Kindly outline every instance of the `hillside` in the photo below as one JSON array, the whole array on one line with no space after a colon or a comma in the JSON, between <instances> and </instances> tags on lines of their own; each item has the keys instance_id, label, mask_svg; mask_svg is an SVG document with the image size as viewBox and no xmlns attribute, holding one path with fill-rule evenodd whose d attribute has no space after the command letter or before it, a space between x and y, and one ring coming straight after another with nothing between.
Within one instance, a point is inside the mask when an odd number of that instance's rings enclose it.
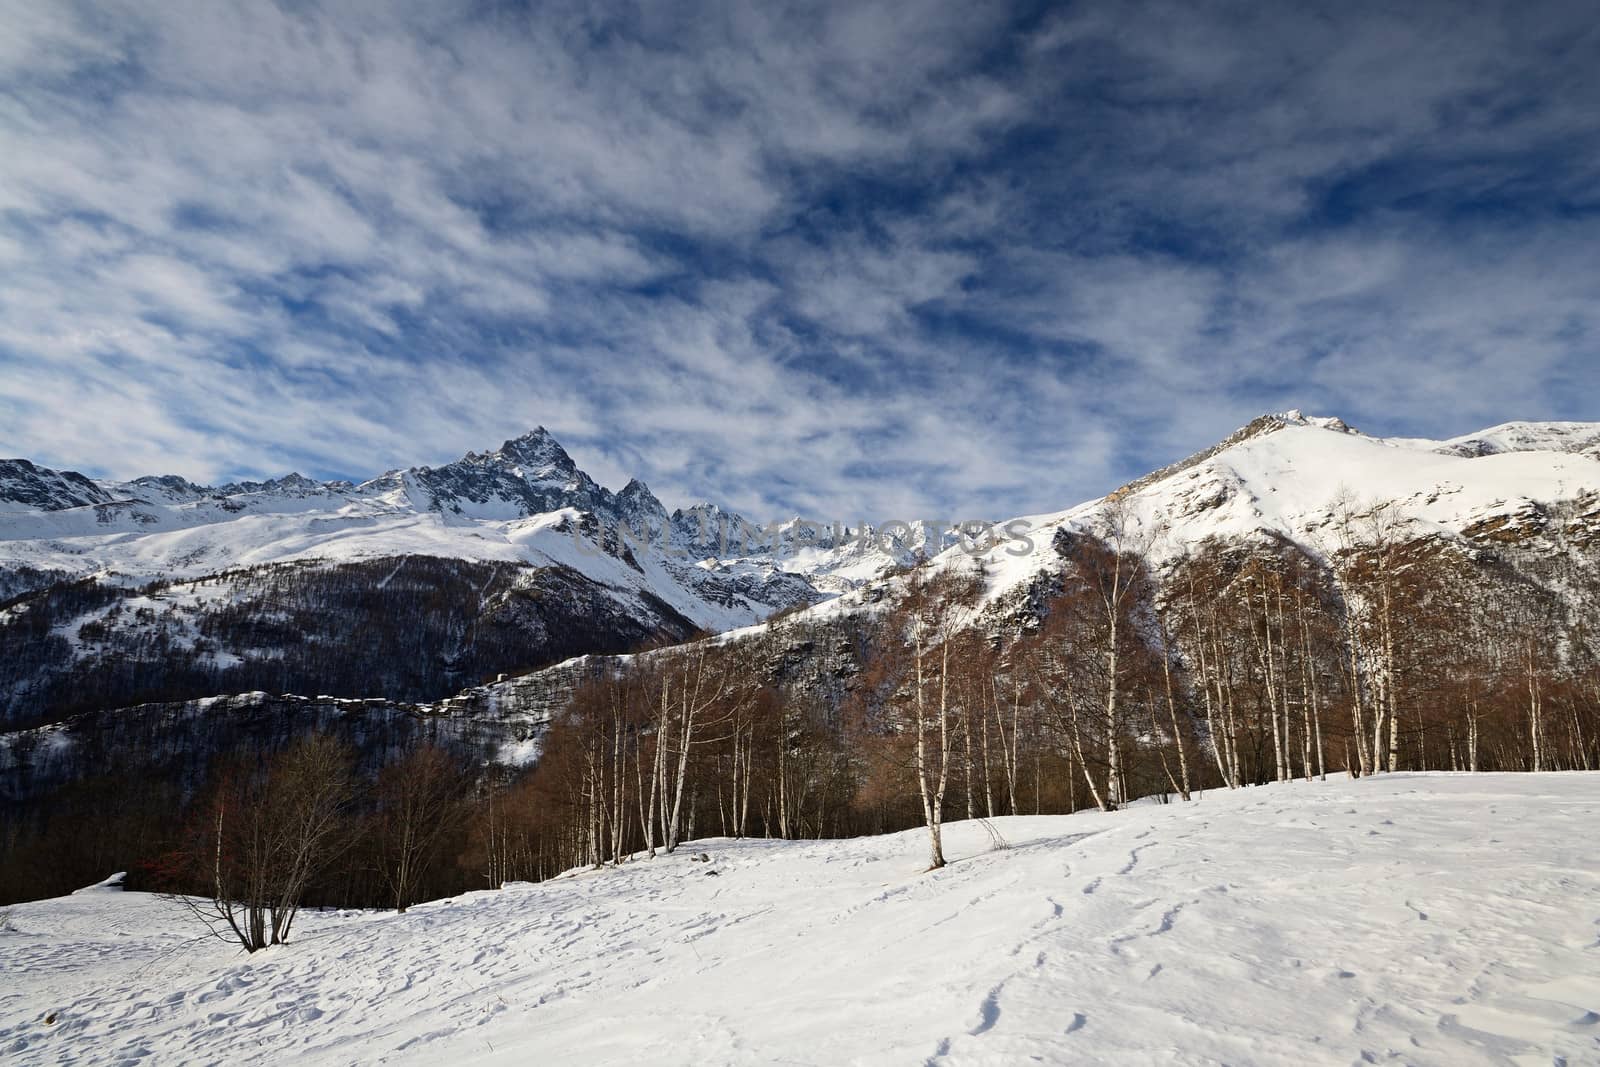
<instances>
[{"instance_id":1,"label":"hillside","mask_svg":"<svg viewBox=\"0 0 1600 1067\"><path fill-rule=\"evenodd\" d=\"M999 539L982 551L955 545L935 558L940 567L963 567L976 557L986 574L986 599L997 602L1016 595L1059 566L1061 544L1083 533L1104 534L1113 505L1120 507L1128 539L1156 564L1166 563L1210 541L1250 546L1291 544L1314 558L1326 558L1360 538L1360 532L1340 529L1341 502L1357 516L1383 506L1399 521L1404 537L1461 547L1469 553L1513 549L1544 556L1600 548L1600 423L1512 423L1446 440L1369 437L1336 418L1307 417L1298 411L1260 417L1215 446L1142 477L1105 496L1059 512L1024 517L998 525L1026 531L1026 538ZM871 599L871 588L813 609L825 615Z\"/></svg>"},{"instance_id":2,"label":"hillside","mask_svg":"<svg viewBox=\"0 0 1600 1067\"><path fill-rule=\"evenodd\" d=\"M1600 889L1587 834L1600 810L1600 775L1400 775L1211 792L1192 804L1146 805L1111 814L998 818L993 825L1012 847L996 851L979 823L949 825L950 868L923 875L920 833L824 842L703 840L672 855L422 905L407 913L308 913L300 940L245 959L218 942L198 941L170 902L104 888L11 908L0 941L0 1046L10 1064L268 1062L902 1063L1119 1062L1309 1064L1394 1061L1423 1065L1589 1062L1600 1056Z\"/></svg>"},{"instance_id":3,"label":"hillside","mask_svg":"<svg viewBox=\"0 0 1600 1067\"><path fill-rule=\"evenodd\" d=\"M615 492L598 485L543 428L448 464L391 471L358 485L301 477L203 487L169 475L109 483L16 460L0 461L0 641L8 654L0 664L0 726L44 724L80 712L257 690L433 702L507 672L519 672L589 653L610 653L754 623L858 585L909 559L911 538L843 539L825 531L799 544L792 531L776 545L753 523L709 503L671 512L637 479Z\"/></svg>"}]
</instances>

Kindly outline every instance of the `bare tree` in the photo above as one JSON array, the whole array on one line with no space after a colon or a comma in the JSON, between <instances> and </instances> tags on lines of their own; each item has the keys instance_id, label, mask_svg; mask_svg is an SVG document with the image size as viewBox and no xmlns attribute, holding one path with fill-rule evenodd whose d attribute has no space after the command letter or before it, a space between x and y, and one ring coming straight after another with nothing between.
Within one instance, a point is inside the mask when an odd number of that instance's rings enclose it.
<instances>
[{"instance_id":1,"label":"bare tree","mask_svg":"<svg viewBox=\"0 0 1600 1067\"><path fill-rule=\"evenodd\" d=\"M205 895L176 897L216 935L237 942L250 953L288 940L304 894L310 882L350 843L347 809L356 791L348 748L320 733L303 739L275 757L262 769L257 761L239 759L223 772L188 846L167 858L166 872L191 884L205 885Z\"/></svg>"},{"instance_id":2,"label":"bare tree","mask_svg":"<svg viewBox=\"0 0 1600 1067\"><path fill-rule=\"evenodd\" d=\"M374 826L381 873L397 911L404 913L410 904L417 902L419 886L437 857L439 843L456 827L467 776L455 758L443 749L431 744L411 751L379 772L375 796Z\"/></svg>"},{"instance_id":3,"label":"bare tree","mask_svg":"<svg viewBox=\"0 0 1600 1067\"><path fill-rule=\"evenodd\" d=\"M1141 528L1123 497L1111 497L1094 532L1073 536L1068 546L1070 573L1064 577L1069 585L1050 612L1060 622L1050 630L1062 654L1044 653L1057 694L1073 689L1072 677L1086 673L1071 661L1095 648L1102 661L1099 673L1101 681L1095 733L1104 764L1104 784L1087 779L1098 806L1107 811L1120 807L1127 799L1123 743L1125 700L1124 687L1131 616L1148 584L1145 555L1150 543L1150 532ZM1075 752L1088 777L1089 767L1085 743L1087 724L1076 699L1057 699L1065 708Z\"/></svg>"},{"instance_id":4,"label":"bare tree","mask_svg":"<svg viewBox=\"0 0 1600 1067\"><path fill-rule=\"evenodd\" d=\"M973 602L980 588L979 579L953 571L935 572L926 563L908 576L905 591L889 622L896 645L909 658L910 690L907 700L913 749L912 763L930 848L929 870L941 868L946 862L942 849L943 808L950 777L954 647L963 625L962 610Z\"/></svg>"}]
</instances>

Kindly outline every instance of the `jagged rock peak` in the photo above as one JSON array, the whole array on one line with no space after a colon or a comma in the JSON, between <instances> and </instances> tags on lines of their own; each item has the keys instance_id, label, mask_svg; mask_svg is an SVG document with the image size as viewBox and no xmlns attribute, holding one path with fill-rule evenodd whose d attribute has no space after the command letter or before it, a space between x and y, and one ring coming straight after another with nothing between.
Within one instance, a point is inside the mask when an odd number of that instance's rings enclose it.
<instances>
[{"instance_id":1,"label":"jagged rock peak","mask_svg":"<svg viewBox=\"0 0 1600 1067\"><path fill-rule=\"evenodd\" d=\"M666 509L644 482L637 478L631 478L628 482L613 498L622 518L628 520L643 519L652 523L658 523L667 520Z\"/></svg>"},{"instance_id":2,"label":"jagged rock peak","mask_svg":"<svg viewBox=\"0 0 1600 1067\"><path fill-rule=\"evenodd\" d=\"M740 518L738 514L727 510L716 504L702 501L687 508L680 508L673 511L672 518L676 521L682 519L694 519L700 516L705 516L712 521L719 517Z\"/></svg>"},{"instance_id":3,"label":"jagged rock peak","mask_svg":"<svg viewBox=\"0 0 1600 1067\"><path fill-rule=\"evenodd\" d=\"M0 503L8 503L45 510L57 510L107 502L111 497L104 489L80 473L73 471L59 471L37 466L27 459L0 460Z\"/></svg>"},{"instance_id":4,"label":"jagged rock peak","mask_svg":"<svg viewBox=\"0 0 1600 1067\"><path fill-rule=\"evenodd\" d=\"M296 472L292 472L284 476L263 481L251 481L233 482L211 489L204 487L192 487L206 494L226 497L258 493L313 493L351 488L350 483L344 481L320 482ZM153 483L145 482L147 486Z\"/></svg>"},{"instance_id":5,"label":"jagged rock peak","mask_svg":"<svg viewBox=\"0 0 1600 1067\"><path fill-rule=\"evenodd\" d=\"M127 484L132 486L164 489L171 492L197 496L212 491L209 487L197 484L179 475L171 474L167 475L146 475L135 478Z\"/></svg>"},{"instance_id":6,"label":"jagged rock peak","mask_svg":"<svg viewBox=\"0 0 1600 1067\"><path fill-rule=\"evenodd\" d=\"M576 465L570 456L556 439L541 425L523 435L505 441L497 451L482 458L492 461L496 460L534 469L555 469L567 472L576 471ZM469 452L468 459L474 455Z\"/></svg>"}]
</instances>

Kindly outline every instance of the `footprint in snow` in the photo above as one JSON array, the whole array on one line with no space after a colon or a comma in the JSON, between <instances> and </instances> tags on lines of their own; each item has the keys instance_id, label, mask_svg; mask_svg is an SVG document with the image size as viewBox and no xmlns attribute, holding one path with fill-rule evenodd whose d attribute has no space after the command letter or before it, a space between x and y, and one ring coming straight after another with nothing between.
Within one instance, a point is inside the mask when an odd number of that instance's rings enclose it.
<instances>
[{"instance_id":1,"label":"footprint in snow","mask_svg":"<svg viewBox=\"0 0 1600 1067\"><path fill-rule=\"evenodd\" d=\"M990 1030L998 1023L1001 1013L999 1005L999 998L1005 983L1002 981L991 989L980 1006L980 1022L968 1032L970 1036L978 1036Z\"/></svg>"}]
</instances>

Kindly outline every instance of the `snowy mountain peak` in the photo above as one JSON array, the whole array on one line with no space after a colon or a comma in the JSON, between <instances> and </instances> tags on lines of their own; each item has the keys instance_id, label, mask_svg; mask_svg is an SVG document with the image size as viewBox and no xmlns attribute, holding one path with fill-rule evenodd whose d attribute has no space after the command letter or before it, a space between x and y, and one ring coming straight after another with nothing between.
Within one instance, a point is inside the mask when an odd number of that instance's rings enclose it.
<instances>
[{"instance_id":1,"label":"snowy mountain peak","mask_svg":"<svg viewBox=\"0 0 1600 1067\"><path fill-rule=\"evenodd\" d=\"M1035 551L1019 558L994 550L984 559L992 575L990 594L996 596L1057 565L1054 543L1122 521L1149 541L1147 551L1160 564L1206 542L1294 544L1313 556L1339 552L1342 545L1338 516L1342 501L1391 506L1406 524L1408 535L1454 542L1469 550L1493 533L1502 548L1508 526L1535 536L1549 508L1565 502L1579 507L1585 524L1600 518L1600 423L1512 423L1448 440L1373 437L1355 430L1340 420L1291 411L1259 417L1215 445L1067 511L1027 518Z\"/></svg>"},{"instance_id":2,"label":"snowy mountain peak","mask_svg":"<svg viewBox=\"0 0 1600 1067\"><path fill-rule=\"evenodd\" d=\"M664 506L643 481L637 478L630 478L626 485L614 495L618 501L632 504L634 503L646 505L653 511L660 511L665 517L665 510Z\"/></svg>"},{"instance_id":3,"label":"snowy mountain peak","mask_svg":"<svg viewBox=\"0 0 1600 1067\"><path fill-rule=\"evenodd\" d=\"M578 471L576 464L560 443L541 425L525 434L505 441L497 451L484 457L484 461L507 465L541 473L558 473L570 475Z\"/></svg>"},{"instance_id":4,"label":"snowy mountain peak","mask_svg":"<svg viewBox=\"0 0 1600 1067\"><path fill-rule=\"evenodd\" d=\"M179 475L149 475L136 478L125 484L131 495L146 502L174 504L194 501L217 492L207 487L198 485Z\"/></svg>"},{"instance_id":5,"label":"snowy mountain peak","mask_svg":"<svg viewBox=\"0 0 1600 1067\"><path fill-rule=\"evenodd\" d=\"M1350 434L1360 434L1339 417L1328 417L1308 416L1301 410L1296 408L1281 413L1265 416L1265 418L1274 419L1284 425L1307 426L1325 429L1336 432Z\"/></svg>"},{"instance_id":6,"label":"snowy mountain peak","mask_svg":"<svg viewBox=\"0 0 1600 1067\"><path fill-rule=\"evenodd\" d=\"M319 482L294 471L281 477L262 481L233 482L213 489L193 487L208 496L232 497L253 494L279 495L300 497L309 494L335 493L352 487L346 482ZM173 476L167 476L157 481L164 485L170 485Z\"/></svg>"},{"instance_id":7,"label":"snowy mountain peak","mask_svg":"<svg viewBox=\"0 0 1600 1067\"><path fill-rule=\"evenodd\" d=\"M741 516L727 510L716 504L707 502L700 502L689 507L674 510L672 517L674 521L685 519L693 520L703 516L714 523L718 518L734 520L742 520Z\"/></svg>"},{"instance_id":8,"label":"snowy mountain peak","mask_svg":"<svg viewBox=\"0 0 1600 1067\"><path fill-rule=\"evenodd\" d=\"M669 524L668 516L664 506L643 481L632 477L628 482L612 499L617 519L638 534L647 531L658 531Z\"/></svg>"},{"instance_id":9,"label":"snowy mountain peak","mask_svg":"<svg viewBox=\"0 0 1600 1067\"><path fill-rule=\"evenodd\" d=\"M580 469L565 450L542 426L503 443L496 451L487 453L469 452L460 459L439 467L414 467L367 484L374 491L383 492L402 486L423 508L479 519L514 519L572 508L590 512L603 510L609 494Z\"/></svg>"},{"instance_id":10,"label":"snowy mountain peak","mask_svg":"<svg viewBox=\"0 0 1600 1067\"><path fill-rule=\"evenodd\" d=\"M0 513L31 510L54 511L108 502L113 498L105 489L83 475L73 471L57 471L38 466L25 459L0 460Z\"/></svg>"}]
</instances>

